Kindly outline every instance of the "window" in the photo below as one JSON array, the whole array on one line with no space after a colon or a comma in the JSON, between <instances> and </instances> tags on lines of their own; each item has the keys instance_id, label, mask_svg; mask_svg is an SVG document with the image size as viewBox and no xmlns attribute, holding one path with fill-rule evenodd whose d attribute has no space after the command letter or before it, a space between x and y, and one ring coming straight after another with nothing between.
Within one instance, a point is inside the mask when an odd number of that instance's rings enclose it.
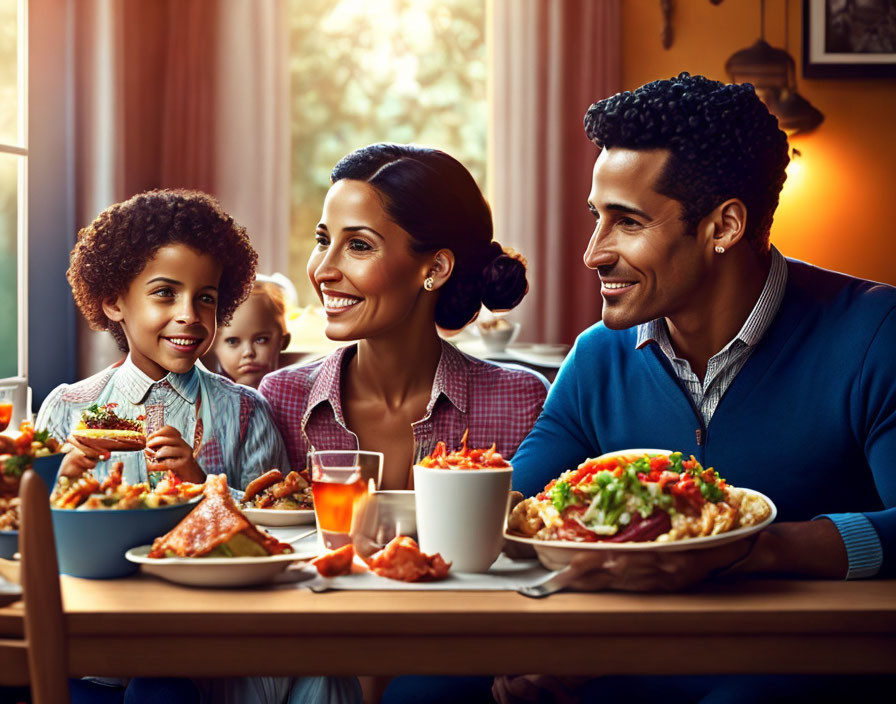
<instances>
[{"instance_id":1,"label":"window","mask_svg":"<svg viewBox=\"0 0 896 704\"><path fill-rule=\"evenodd\" d=\"M25 198L27 155L25 128L25 5L25 0L0 0L0 378L25 375L27 358L25 238L26 213Z\"/></svg>"},{"instance_id":2,"label":"window","mask_svg":"<svg viewBox=\"0 0 896 704\"><path fill-rule=\"evenodd\" d=\"M290 262L288 274L297 287L301 304L317 303L304 269L314 241L313 235L329 185L329 173L337 161L352 150L374 142L415 143L442 149L462 161L485 190L487 116L485 0L290 0L290 46L292 167Z\"/></svg>"}]
</instances>

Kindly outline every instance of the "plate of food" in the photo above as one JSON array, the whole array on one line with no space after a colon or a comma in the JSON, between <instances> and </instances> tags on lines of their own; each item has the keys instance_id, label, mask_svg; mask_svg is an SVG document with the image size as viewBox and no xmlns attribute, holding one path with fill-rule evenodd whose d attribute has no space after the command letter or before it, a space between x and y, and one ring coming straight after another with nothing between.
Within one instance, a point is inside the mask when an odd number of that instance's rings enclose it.
<instances>
[{"instance_id":1,"label":"plate of food","mask_svg":"<svg viewBox=\"0 0 896 704\"><path fill-rule=\"evenodd\" d=\"M310 523L314 522L313 501L310 482L305 469L301 472L291 471L285 476L277 469L272 469L251 482L240 500L240 506L244 514L254 523L265 526L286 526Z\"/></svg>"},{"instance_id":2,"label":"plate of food","mask_svg":"<svg viewBox=\"0 0 896 704\"><path fill-rule=\"evenodd\" d=\"M544 565L550 569L562 569L578 552L594 550L646 551L678 551L713 547L742 538L763 529L776 518L776 506L767 496L749 489L732 487L712 468L703 468L693 456L686 460L680 452L650 449L635 449L616 452L585 461L573 470L567 470L548 484L542 492L521 502L511 511L505 536L508 541L531 545Z\"/></svg>"},{"instance_id":3,"label":"plate of food","mask_svg":"<svg viewBox=\"0 0 896 704\"><path fill-rule=\"evenodd\" d=\"M63 457L63 443L49 436L48 430L35 431L31 422L23 420L17 434L9 433L0 434L0 558L12 559L18 549L18 531L20 522L18 493L22 476L29 467L35 471L51 489Z\"/></svg>"},{"instance_id":4,"label":"plate of food","mask_svg":"<svg viewBox=\"0 0 896 704\"><path fill-rule=\"evenodd\" d=\"M297 548L279 540L255 526L241 510L228 490L225 475L211 475L207 478L204 497L194 509L168 533L155 539L152 545L145 545L127 550L126 559L139 565L142 571L176 583L193 586L216 587L248 586L268 582L294 562L312 557L317 553L316 543Z\"/></svg>"},{"instance_id":5,"label":"plate of food","mask_svg":"<svg viewBox=\"0 0 896 704\"><path fill-rule=\"evenodd\" d=\"M62 442L50 436L47 430L36 431L30 421L23 421L17 434L7 433L0 434L0 496L9 495L17 495L20 481L24 471L30 467L40 476L51 490L67 446Z\"/></svg>"},{"instance_id":6,"label":"plate of food","mask_svg":"<svg viewBox=\"0 0 896 704\"><path fill-rule=\"evenodd\" d=\"M51 514L60 572L71 576L91 578L115 578L125 576L137 570L136 566L123 557L128 549L141 545L170 530L197 506L205 485L186 482L169 473L152 489L146 481L128 485L123 478L123 463L114 462L107 476L100 480L93 470L87 470L78 477L59 476L50 498Z\"/></svg>"},{"instance_id":7,"label":"plate of food","mask_svg":"<svg viewBox=\"0 0 896 704\"><path fill-rule=\"evenodd\" d=\"M126 558L132 562L139 564L143 572L183 585L192 586L225 588L257 585L269 582L282 572L291 564L315 556L317 551L307 555L296 553L282 553L263 556L247 557L237 557L151 558L152 545L144 545L127 551Z\"/></svg>"}]
</instances>

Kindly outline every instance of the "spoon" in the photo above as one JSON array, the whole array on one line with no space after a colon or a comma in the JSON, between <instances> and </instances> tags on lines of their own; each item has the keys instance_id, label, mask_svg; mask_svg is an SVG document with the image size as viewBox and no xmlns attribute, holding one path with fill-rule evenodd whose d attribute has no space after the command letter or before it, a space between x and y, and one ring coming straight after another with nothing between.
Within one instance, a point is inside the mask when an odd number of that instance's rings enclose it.
<instances>
[{"instance_id":1,"label":"spoon","mask_svg":"<svg viewBox=\"0 0 896 704\"><path fill-rule=\"evenodd\" d=\"M293 545L313 535L317 532L316 528L301 534L291 539L282 542L284 542Z\"/></svg>"}]
</instances>

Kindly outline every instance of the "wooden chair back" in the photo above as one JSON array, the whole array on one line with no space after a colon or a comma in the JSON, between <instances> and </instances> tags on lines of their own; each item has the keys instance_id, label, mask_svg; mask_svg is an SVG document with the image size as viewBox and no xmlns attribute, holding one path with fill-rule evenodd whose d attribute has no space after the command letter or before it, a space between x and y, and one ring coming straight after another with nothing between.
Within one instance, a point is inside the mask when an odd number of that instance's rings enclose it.
<instances>
[{"instance_id":1,"label":"wooden chair back","mask_svg":"<svg viewBox=\"0 0 896 704\"><path fill-rule=\"evenodd\" d=\"M21 527L19 535L19 549L21 556L21 575L25 612L25 638L33 704L60 704L69 702L69 691L67 673L67 648L63 617L58 567L47 488L42 479L33 471L27 469L20 484L21 510Z\"/></svg>"}]
</instances>

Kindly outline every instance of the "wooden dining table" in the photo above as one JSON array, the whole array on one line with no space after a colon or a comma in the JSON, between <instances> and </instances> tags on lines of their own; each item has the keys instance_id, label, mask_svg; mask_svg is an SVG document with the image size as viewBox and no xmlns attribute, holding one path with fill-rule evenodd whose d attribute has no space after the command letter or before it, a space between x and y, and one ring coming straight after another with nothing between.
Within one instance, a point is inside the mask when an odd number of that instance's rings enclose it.
<instances>
[{"instance_id":1,"label":"wooden dining table","mask_svg":"<svg viewBox=\"0 0 896 704\"><path fill-rule=\"evenodd\" d=\"M836 581L720 578L689 592L672 594L558 593L537 601L512 591L334 591L314 593L296 583L237 589L213 589L178 586L143 574L114 581L61 577L65 626L67 631L69 674L118 676L345 675L554 673L569 675L712 673L896 673L896 580ZM0 640L21 637L23 609L20 602L0 608ZM24 659L0 657L0 682L13 685Z\"/></svg>"}]
</instances>

